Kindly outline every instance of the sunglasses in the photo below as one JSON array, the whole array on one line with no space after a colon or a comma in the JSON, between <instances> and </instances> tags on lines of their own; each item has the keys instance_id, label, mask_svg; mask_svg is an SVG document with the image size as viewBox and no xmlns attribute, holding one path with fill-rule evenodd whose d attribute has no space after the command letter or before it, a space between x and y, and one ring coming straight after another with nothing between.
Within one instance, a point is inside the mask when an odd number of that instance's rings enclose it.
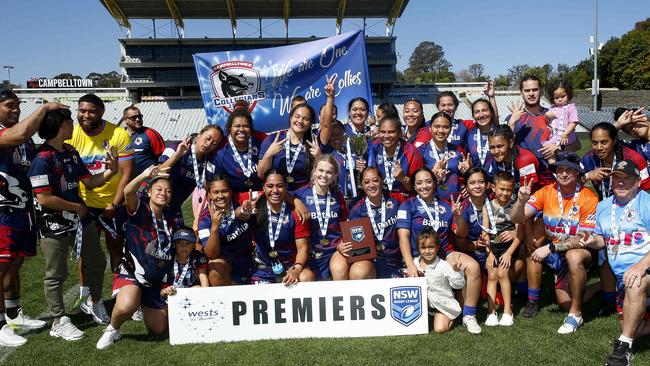
<instances>
[{"instance_id":1,"label":"sunglasses","mask_svg":"<svg viewBox=\"0 0 650 366\"><path fill-rule=\"evenodd\" d=\"M132 121L134 121L139 120L137 119L143 120L143 115L141 115L143 114L135 115L127 117L124 117Z\"/></svg>"}]
</instances>

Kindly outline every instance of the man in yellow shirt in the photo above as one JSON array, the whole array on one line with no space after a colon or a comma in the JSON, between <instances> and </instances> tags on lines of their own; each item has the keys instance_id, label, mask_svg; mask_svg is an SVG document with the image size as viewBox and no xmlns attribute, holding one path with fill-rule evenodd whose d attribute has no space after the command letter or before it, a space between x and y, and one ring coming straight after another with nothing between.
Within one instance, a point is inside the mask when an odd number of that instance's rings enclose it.
<instances>
[{"instance_id":1,"label":"man in yellow shirt","mask_svg":"<svg viewBox=\"0 0 650 366\"><path fill-rule=\"evenodd\" d=\"M112 268L116 268L121 258L123 243L123 235L121 226L116 219L124 200L124 188L131 178L133 167L133 157L134 153L128 133L114 124L102 119L105 109L103 101L95 95L87 94L80 98L77 111L77 118L79 123L74 126L72 138L66 142L72 145L79 153L82 160L91 174L98 174L103 172L106 168L104 164L107 150L111 147L115 147L118 153L119 172L114 176L103 186L91 189L80 183L80 195L88 208L88 212L95 221L99 231L104 231ZM110 319L101 301L101 293L95 294L91 293L89 298L80 304L81 311L93 316L95 321L101 324L108 324ZM82 282L81 295L82 299L87 296L88 289L84 287Z\"/></svg>"}]
</instances>

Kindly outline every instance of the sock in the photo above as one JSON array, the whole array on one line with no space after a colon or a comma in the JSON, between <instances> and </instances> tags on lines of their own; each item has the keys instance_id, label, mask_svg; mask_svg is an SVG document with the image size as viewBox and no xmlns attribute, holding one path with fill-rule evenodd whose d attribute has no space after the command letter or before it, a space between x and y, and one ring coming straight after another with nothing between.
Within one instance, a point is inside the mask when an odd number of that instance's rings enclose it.
<instances>
[{"instance_id":1,"label":"sock","mask_svg":"<svg viewBox=\"0 0 650 366\"><path fill-rule=\"evenodd\" d=\"M85 286L80 286L80 297L88 297L89 295L89 287Z\"/></svg>"},{"instance_id":2,"label":"sock","mask_svg":"<svg viewBox=\"0 0 650 366\"><path fill-rule=\"evenodd\" d=\"M532 288L528 287L528 299L529 301L537 303L539 301L540 289L538 288Z\"/></svg>"},{"instance_id":3,"label":"sock","mask_svg":"<svg viewBox=\"0 0 650 366\"><path fill-rule=\"evenodd\" d=\"M477 310L476 306L469 306L465 305L463 308L463 315L466 316L476 316Z\"/></svg>"},{"instance_id":4,"label":"sock","mask_svg":"<svg viewBox=\"0 0 650 366\"><path fill-rule=\"evenodd\" d=\"M603 300L605 304L614 304L616 303L616 299L617 293L615 292L611 292L607 291L609 292L603 292L602 295Z\"/></svg>"},{"instance_id":5,"label":"sock","mask_svg":"<svg viewBox=\"0 0 650 366\"><path fill-rule=\"evenodd\" d=\"M620 341L626 343L628 343L630 348L631 348L633 343L633 339L622 335L617 339Z\"/></svg>"},{"instance_id":6,"label":"sock","mask_svg":"<svg viewBox=\"0 0 650 366\"><path fill-rule=\"evenodd\" d=\"M5 299L6 316L12 319L16 318L18 316L18 312L20 308L20 300L21 299L18 298L14 299Z\"/></svg>"},{"instance_id":7,"label":"sock","mask_svg":"<svg viewBox=\"0 0 650 366\"><path fill-rule=\"evenodd\" d=\"M522 281L524 282L516 282L515 285L516 291L518 295L527 294L528 289L528 285L527 281Z\"/></svg>"}]
</instances>

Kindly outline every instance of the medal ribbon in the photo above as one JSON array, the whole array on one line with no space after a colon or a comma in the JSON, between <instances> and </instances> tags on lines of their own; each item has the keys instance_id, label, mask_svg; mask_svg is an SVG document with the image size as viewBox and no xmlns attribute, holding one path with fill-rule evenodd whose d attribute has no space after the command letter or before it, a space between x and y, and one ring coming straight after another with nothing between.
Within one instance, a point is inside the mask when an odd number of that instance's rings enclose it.
<instances>
[{"instance_id":1,"label":"medal ribbon","mask_svg":"<svg viewBox=\"0 0 650 366\"><path fill-rule=\"evenodd\" d=\"M285 150L286 164L287 172L290 176L294 168L301 150L305 148L301 141L298 145L298 150L295 155L291 159L291 145L290 140L291 142L290 134L291 136L290 130L287 134L285 144Z\"/></svg>"},{"instance_id":2,"label":"medal ribbon","mask_svg":"<svg viewBox=\"0 0 650 366\"><path fill-rule=\"evenodd\" d=\"M373 230L376 236L378 241L382 241L384 235L385 229L386 213L386 209L384 197L382 195L380 204L381 212L381 221L378 225L375 220L375 215L371 207L370 200L366 197L365 201L366 209L372 225Z\"/></svg>"},{"instance_id":3,"label":"medal ribbon","mask_svg":"<svg viewBox=\"0 0 650 366\"><path fill-rule=\"evenodd\" d=\"M152 209L150 209L151 214L154 228L156 235L158 239L158 244L157 255L160 259L164 258L166 252L170 249L171 245L171 234L169 230L168 225L165 219L163 214L161 214L161 219L163 223L163 227L164 233L167 239L167 244L162 248L162 240L160 240L160 233L156 217Z\"/></svg>"},{"instance_id":4,"label":"medal ribbon","mask_svg":"<svg viewBox=\"0 0 650 366\"><path fill-rule=\"evenodd\" d=\"M192 162L195 180L196 184L196 186L200 191L202 188L203 182L205 175L207 164L204 163L202 174L203 175L199 175L198 162L197 163L195 144L192 144L191 148L191 152Z\"/></svg>"},{"instance_id":5,"label":"medal ribbon","mask_svg":"<svg viewBox=\"0 0 650 366\"><path fill-rule=\"evenodd\" d=\"M433 209L434 209L435 220L434 221L434 216L432 215L429 207L425 201L420 197L418 195L417 199L418 199L421 206L422 206L426 213L429 219L432 223L431 227L435 230L437 231L440 227L439 215L438 204L437 200L434 197L434 205Z\"/></svg>"},{"instance_id":6,"label":"medal ribbon","mask_svg":"<svg viewBox=\"0 0 650 366\"><path fill-rule=\"evenodd\" d=\"M385 146L382 145L382 155L384 163L384 169L386 177L385 180L389 191L392 191L393 183L394 185L395 178L392 173L393 167L394 162L398 159L399 155L400 143L398 142L393 158L389 162L386 152Z\"/></svg>"},{"instance_id":7,"label":"medal ribbon","mask_svg":"<svg viewBox=\"0 0 650 366\"><path fill-rule=\"evenodd\" d=\"M284 200L281 206L276 228L274 230L272 222L273 212L270 205L267 200L266 204L267 208L268 228L269 241L272 252L274 250L276 241L279 237L282 225L284 221L285 217L286 202Z\"/></svg>"},{"instance_id":8,"label":"medal ribbon","mask_svg":"<svg viewBox=\"0 0 650 366\"><path fill-rule=\"evenodd\" d=\"M228 139L233 151L233 155L236 162L237 162L246 178L250 178L252 171L252 137L249 137L248 142L248 149L245 155L247 161L247 165L245 167L243 161L235 145L231 136L229 134Z\"/></svg>"},{"instance_id":9,"label":"medal ribbon","mask_svg":"<svg viewBox=\"0 0 650 366\"><path fill-rule=\"evenodd\" d=\"M190 262L190 258L188 258L186 263L183 268L181 274L180 272L180 276L178 275L179 271L179 266L178 261L175 261L174 266L174 286L177 287L182 287L183 283L183 281L187 275L187 273L189 269Z\"/></svg>"},{"instance_id":10,"label":"medal ribbon","mask_svg":"<svg viewBox=\"0 0 650 366\"><path fill-rule=\"evenodd\" d=\"M328 225L330 216L331 204L331 192L328 190L326 197L326 204L325 215L326 216L322 217L317 193L316 192L315 186L312 186L312 191L314 199L314 203L317 215L317 218L322 238L326 238L327 234Z\"/></svg>"},{"instance_id":11,"label":"medal ribbon","mask_svg":"<svg viewBox=\"0 0 650 366\"><path fill-rule=\"evenodd\" d=\"M561 238L565 238L569 236L570 230L570 219L577 214L577 202L579 195L580 185L576 183L576 188L574 193L572 205L566 218L564 213L565 209L562 196L560 189L559 183L555 183L558 185L556 187L558 199L558 206L560 210L560 214L561 216L556 228L560 225L562 225L565 231L563 235L555 235Z\"/></svg>"}]
</instances>

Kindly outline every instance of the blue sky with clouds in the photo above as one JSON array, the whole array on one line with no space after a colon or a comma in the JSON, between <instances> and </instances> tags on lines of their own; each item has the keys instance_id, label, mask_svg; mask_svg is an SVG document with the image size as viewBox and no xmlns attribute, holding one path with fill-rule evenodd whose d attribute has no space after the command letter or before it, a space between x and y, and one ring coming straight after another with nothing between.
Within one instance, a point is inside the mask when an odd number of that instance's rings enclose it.
<instances>
[{"instance_id":1,"label":"blue sky with clouds","mask_svg":"<svg viewBox=\"0 0 650 366\"><path fill-rule=\"evenodd\" d=\"M529 64L534 65L566 63L572 66L588 56L589 36L594 32L594 0L561 1L503 0L496 1L474 0L461 1L411 0L395 28L394 34L397 38L398 69L406 68L413 49L422 41L432 41L442 46L455 71L459 71L474 63L483 63L488 75L495 76L504 73L513 64ZM124 37L116 23L98 0L3 0L0 4L1 43L0 66L13 65L12 82L24 84L31 77L50 77L62 72L70 72L84 76L93 71L102 72L119 69L119 45L116 38ZM620 36L634 27L634 23L650 16L650 0L601 1L599 5L599 39L602 43L613 36ZM232 37L228 20L196 20L186 22L185 37ZM335 20L290 20L290 36L326 36L335 34ZM237 37L259 37L258 20L238 20ZM284 24L282 20L263 20L264 37L284 37ZM151 20L134 20L133 25L133 36L152 37ZM367 31L369 35L385 35L385 19L367 19ZM169 37L172 33L170 20L157 20L157 35ZM343 22L343 32L361 28L364 22L360 19L350 19ZM0 79L7 79L6 69L0 69Z\"/></svg>"}]
</instances>

